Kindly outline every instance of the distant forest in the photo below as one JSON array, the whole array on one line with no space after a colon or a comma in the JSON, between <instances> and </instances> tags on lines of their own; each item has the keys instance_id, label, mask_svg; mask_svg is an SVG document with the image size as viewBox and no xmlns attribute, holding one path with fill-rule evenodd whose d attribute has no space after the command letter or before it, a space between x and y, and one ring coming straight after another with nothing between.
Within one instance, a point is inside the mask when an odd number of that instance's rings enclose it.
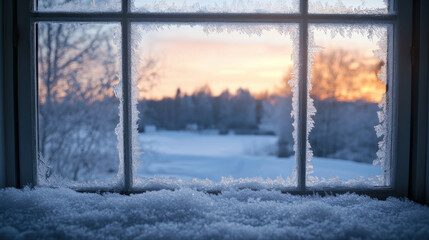
<instances>
[{"instance_id":1,"label":"distant forest","mask_svg":"<svg viewBox=\"0 0 429 240\"><path fill-rule=\"evenodd\" d=\"M289 157L293 155L292 120L291 116L292 106L291 97L273 95L258 99L245 89L239 89L234 93L230 93L227 89L217 96L212 95L209 86L204 86L190 95L184 94L178 89L175 98L165 98L161 100L141 100L137 106L140 112L139 131L144 132L145 125L154 125L159 130L196 130L217 129L221 135L233 132L237 134L269 134L278 136L277 157ZM310 135L310 144L316 156L343 159L364 162L372 162L376 157L376 152L378 148L378 140L375 133L374 126L378 124L377 112L379 109L376 103L361 101L338 101L330 98L323 100L316 98L314 102L318 113L314 116L315 126Z\"/></svg>"},{"instance_id":2,"label":"distant forest","mask_svg":"<svg viewBox=\"0 0 429 240\"><path fill-rule=\"evenodd\" d=\"M191 127L198 128L194 130L214 129L218 129L221 134L226 134L230 130L245 134L254 134L258 133L258 127L263 114L262 100L255 99L248 90L240 89L232 95L228 90L223 91L219 96L213 96L208 86L204 86L191 95L182 94L178 88L175 98L165 98L161 100L144 100L139 102L138 108L140 113L139 131L144 132L144 125L155 125L157 129L172 130L183 130Z\"/></svg>"}]
</instances>

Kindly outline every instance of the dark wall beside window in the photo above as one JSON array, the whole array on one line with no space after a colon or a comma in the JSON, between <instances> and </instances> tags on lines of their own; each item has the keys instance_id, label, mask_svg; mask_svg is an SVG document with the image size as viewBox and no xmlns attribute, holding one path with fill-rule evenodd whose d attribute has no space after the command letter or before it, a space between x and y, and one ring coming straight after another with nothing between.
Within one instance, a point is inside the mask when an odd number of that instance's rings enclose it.
<instances>
[{"instance_id":1,"label":"dark wall beside window","mask_svg":"<svg viewBox=\"0 0 429 240\"><path fill-rule=\"evenodd\" d=\"M4 131L3 127L4 125L3 116L4 112L3 107L3 95L4 97L3 91L4 87L3 68L3 55L4 57L3 50L3 17L0 17L0 71L0 188L5 186L5 164L4 143ZM3 13L3 1L0 5L0 13Z\"/></svg>"},{"instance_id":2,"label":"dark wall beside window","mask_svg":"<svg viewBox=\"0 0 429 240\"><path fill-rule=\"evenodd\" d=\"M423 67L422 65L423 72L421 77L426 79L422 80L429 83L429 30L427 24L429 21L429 2L423 0L420 7L423 9L421 15L421 22L423 23L421 27L421 31L422 43L421 42L422 50L422 61ZM425 185L425 203L429 205L429 141L427 141L426 154ZM428 104L426 105L428 117L429 120L429 97L428 99ZM429 84L427 85L428 88L426 93L429 94ZM427 136L429 136L429 126L426 131L428 131ZM425 124L428 126L428 120Z\"/></svg>"},{"instance_id":3,"label":"dark wall beside window","mask_svg":"<svg viewBox=\"0 0 429 240\"><path fill-rule=\"evenodd\" d=\"M414 0L413 23L413 34L412 63L413 71L412 82L413 86L412 97L412 132L411 145L412 147L410 161L410 184L409 197L413 200L422 203L429 204L429 129L428 125L429 121L429 76L428 72L429 66L429 28L427 28L427 23L429 19L429 2L425 0Z\"/></svg>"}]
</instances>

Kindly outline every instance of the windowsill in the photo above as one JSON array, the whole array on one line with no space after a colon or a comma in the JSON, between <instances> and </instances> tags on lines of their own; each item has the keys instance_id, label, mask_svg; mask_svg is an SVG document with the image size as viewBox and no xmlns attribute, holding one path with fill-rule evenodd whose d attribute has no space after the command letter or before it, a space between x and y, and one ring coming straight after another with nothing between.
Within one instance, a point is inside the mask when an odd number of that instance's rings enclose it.
<instances>
[{"instance_id":1,"label":"windowsill","mask_svg":"<svg viewBox=\"0 0 429 240\"><path fill-rule=\"evenodd\" d=\"M133 194L127 197L116 194L82 194L66 189L37 188L21 190L10 188L0 191L0 216L1 223L0 238L13 239L21 237L36 239L58 238L65 239L102 239L106 238L117 239L222 239L226 238L243 239L349 239L353 238L372 239L425 239L429 234L429 223L427 219L429 208L410 201L391 198L381 201L357 194L331 195L322 198L318 195L304 196L296 196L268 190L254 191L247 189L240 191L226 191L221 194L210 195L190 189L182 189L175 191L159 191L142 194Z\"/></svg>"}]
</instances>

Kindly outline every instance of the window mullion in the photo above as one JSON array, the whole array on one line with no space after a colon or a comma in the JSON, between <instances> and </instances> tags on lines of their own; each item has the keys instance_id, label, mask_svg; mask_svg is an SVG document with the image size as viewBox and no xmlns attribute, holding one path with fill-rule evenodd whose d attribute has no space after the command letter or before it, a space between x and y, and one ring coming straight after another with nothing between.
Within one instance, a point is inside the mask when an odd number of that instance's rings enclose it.
<instances>
[{"instance_id":1,"label":"window mullion","mask_svg":"<svg viewBox=\"0 0 429 240\"><path fill-rule=\"evenodd\" d=\"M300 67L299 78L299 93L298 110L297 135L297 159L298 167L297 165L298 175L298 189L304 191L306 188L306 172L307 138L307 79L308 37L308 22L307 18L308 12L308 0L302 0L300 8L301 8L301 13L303 16L303 21L300 22L299 41L299 63Z\"/></svg>"},{"instance_id":2,"label":"window mullion","mask_svg":"<svg viewBox=\"0 0 429 240\"><path fill-rule=\"evenodd\" d=\"M130 23L127 17L128 9L129 11L128 1L123 1L122 6L122 29L121 33L122 39L122 100L121 102L123 110L122 114L123 122L123 155L123 159L124 175L123 173L124 181L124 191L127 192L132 188L133 179L132 162L132 125L131 118L132 120L131 91L130 68L130 58L129 54L130 44Z\"/></svg>"}]
</instances>

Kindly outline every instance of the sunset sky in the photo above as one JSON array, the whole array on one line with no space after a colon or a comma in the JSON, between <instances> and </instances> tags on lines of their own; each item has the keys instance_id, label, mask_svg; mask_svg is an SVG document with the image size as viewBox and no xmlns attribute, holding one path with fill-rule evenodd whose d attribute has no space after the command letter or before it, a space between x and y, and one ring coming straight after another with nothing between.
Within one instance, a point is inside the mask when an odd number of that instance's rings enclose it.
<instances>
[{"instance_id":1,"label":"sunset sky","mask_svg":"<svg viewBox=\"0 0 429 240\"><path fill-rule=\"evenodd\" d=\"M148 56L157 59L160 77L152 89L146 93L140 92L140 98L146 98L159 99L163 97L173 97L180 86L181 92L191 94L196 89L204 85L210 85L213 95L218 95L225 89L235 92L239 88L246 88L255 94L263 92L273 92L282 85L282 80L292 65L292 43L290 36L278 33L275 29L265 31L260 35L255 34L250 36L236 31L225 31L206 34L202 26L195 26L183 25L179 27L173 26L155 31L148 31L140 32L141 40L137 53L139 57L143 59ZM336 48L341 48L352 51L358 51L364 57L369 59L373 57L372 50L376 49L378 39L369 40L360 34L352 34L351 38L338 36L334 38L328 33L315 30L314 35L315 44L329 49ZM380 94L380 85L375 85L365 89L366 92L375 90L375 94Z\"/></svg>"},{"instance_id":2,"label":"sunset sky","mask_svg":"<svg viewBox=\"0 0 429 240\"><path fill-rule=\"evenodd\" d=\"M247 88L253 92L270 91L277 85L281 85L281 79L292 64L291 56L292 52L292 42L288 36L283 36L274 30L264 32L261 36L255 35L250 36L236 32L211 33L207 34L203 32L202 27L181 26L180 28L172 27L166 30L152 31L142 34L141 53L152 56L159 60L161 72L161 78L157 85L150 92L144 95L148 98L159 98L165 96L173 96L179 86L183 92L191 93L197 88L207 84L211 87L213 94L219 94L228 87L231 92L241 87Z\"/></svg>"}]
</instances>

